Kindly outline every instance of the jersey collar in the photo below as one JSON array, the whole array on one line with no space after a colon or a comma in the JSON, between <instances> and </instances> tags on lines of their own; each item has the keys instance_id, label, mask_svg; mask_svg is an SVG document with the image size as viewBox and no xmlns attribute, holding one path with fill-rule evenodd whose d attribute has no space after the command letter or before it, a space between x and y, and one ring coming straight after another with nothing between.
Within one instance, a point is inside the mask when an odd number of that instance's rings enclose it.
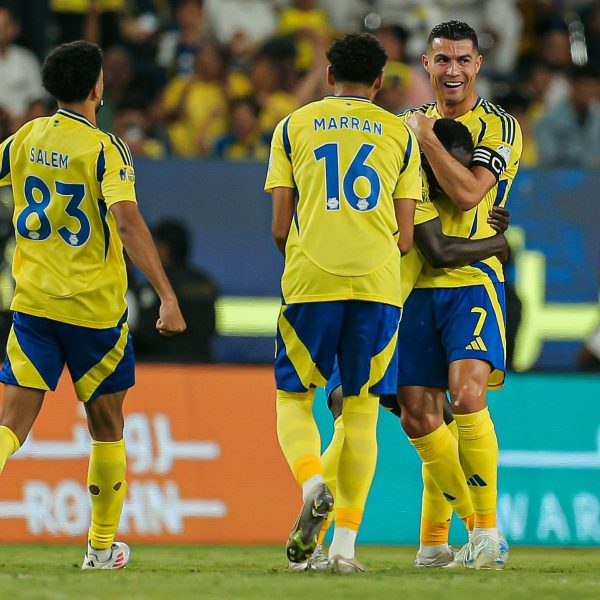
<instances>
[{"instance_id":1,"label":"jersey collar","mask_svg":"<svg viewBox=\"0 0 600 600\"><path fill-rule=\"evenodd\" d=\"M325 100L330 99L344 99L349 100L347 99L371 103L372 103L372 101L365 97L360 96L348 95L328 95L324 97Z\"/></svg>"},{"instance_id":2,"label":"jersey collar","mask_svg":"<svg viewBox=\"0 0 600 600\"><path fill-rule=\"evenodd\" d=\"M475 103L470 110L456 119L460 121L462 119L472 112L478 107L480 106L483 101L483 99L482 98L478 96ZM433 107L436 114L438 118L442 118L442 116L438 109L437 102L435 102Z\"/></svg>"},{"instance_id":3,"label":"jersey collar","mask_svg":"<svg viewBox=\"0 0 600 600\"><path fill-rule=\"evenodd\" d=\"M90 122L85 116L80 113L64 107L61 107L57 112L57 114L67 117L82 123L94 129L98 128Z\"/></svg>"}]
</instances>

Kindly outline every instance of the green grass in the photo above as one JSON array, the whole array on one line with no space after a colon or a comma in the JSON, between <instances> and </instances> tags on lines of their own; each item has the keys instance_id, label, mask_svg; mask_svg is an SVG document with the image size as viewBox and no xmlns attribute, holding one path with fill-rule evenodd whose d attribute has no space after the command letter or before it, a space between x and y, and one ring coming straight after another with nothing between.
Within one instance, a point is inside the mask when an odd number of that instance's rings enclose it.
<instances>
[{"instance_id":1,"label":"green grass","mask_svg":"<svg viewBox=\"0 0 600 600\"><path fill-rule=\"evenodd\" d=\"M17 545L0 545L0 598L46 600L55 599L155 599L179 600L190 598L291 600L299 597L307 600L400 598L404 600L451 599L513 600L600 599L600 549L550 549L512 548L508 567L502 572L463 570L413 569L414 548L360 546L359 557L371 569L368 574L339 576L324 572L299 573L287 571L282 548L268 547L160 546L134 546L131 565L125 571L81 572L82 548L73 546Z\"/></svg>"}]
</instances>

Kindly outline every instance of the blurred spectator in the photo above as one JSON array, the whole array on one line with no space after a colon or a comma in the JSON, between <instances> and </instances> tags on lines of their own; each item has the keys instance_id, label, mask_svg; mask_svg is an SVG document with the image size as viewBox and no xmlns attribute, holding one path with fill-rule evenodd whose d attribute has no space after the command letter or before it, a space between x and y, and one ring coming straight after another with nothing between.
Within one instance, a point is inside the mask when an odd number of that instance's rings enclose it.
<instances>
[{"instance_id":1,"label":"blurred spectator","mask_svg":"<svg viewBox=\"0 0 600 600\"><path fill-rule=\"evenodd\" d=\"M534 124L539 116L534 116L531 110L531 99L524 94L517 92L512 92L496 99L503 109L517 119L521 127L523 140L523 148L520 162L521 166L528 167L533 167L537 166L539 159L536 141L533 131Z\"/></svg>"},{"instance_id":2,"label":"blurred spectator","mask_svg":"<svg viewBox=\"0 0 600 600\"><path fill-rule=\"evenodd\" d=\"M600 0L594 0L590 5L584 8L581 12L581 17L584 27L589 63L595 67L600 69Z\"/></svg>"},{"instance_id":3,"label":"blurred spectator","mask_svg":"<svg viewBox=\"0 0 600 600\"><path fill-rule=\"evenodd\" d=\"M396 113L406 108L417 107L433 101L434 97L428 78L420 63L416 66L409 65L406 55L406 45L408 38L408 31L400 25L389 25L381 28L376 35L388 54L388 61L384 70L384 84L386 88L384 94L389 98L385 103L391 106L388 110ZM392 101L391 97L395 91L396 100Z\"/></svg>"},{"instance_id":4,"label":"blurred spectator","mask_svg":"<svg viewBox=\"0 0 600 600\"><path fill-rule=\"evenodd\" d=\"M157 61L160 66L166 70L169 76L176 75L192 75L195 57L202 44L210 39L202 0L183 0L177 7L175 15L177 28L162 35L158 48Z\"/></svg>"},{"instance_id":5,"label":"blurred spectator","mask_svg":"<svg viewBox=\"0 0 600 600\"><path fill-rule=\"evenodd\" d=\"M41 83L40 66L33 52L12 43L20 29L7 8L0 7L0 106L9 122L9 128L11 132L20 126L24 121L28 109L31 102L44 98L45 94Z\"/></svg>"},{"instance_id":6,"label":"blurred spectator","mask_svg":"<svg viewBox=\"0 0 600 600\"><path fill-rule=\"evenodd\" d=\"M269 155L270 137L261 131L260 118L260 106L252 97L234 99L230 106L229 115L230 131L219 139L215 145L215 157L231 160L245 160L266 161Z\"/></svg>"},{"instance_id":7,"label":"blurred spectator","mask_svg":"<svg viewBox=\"0 0 600 600\"><path fill-rule=\"evenodd\" d=\"M133 334L136 357L143 361L178 362L212 362L211 340L215 332L215 303L218 296L216 286L206 274L188 265L189 245L189 233L185 225L176 221L164 220L151 230L164 268L176 294L187 324L187 330L179 336L164 338L154 329L160 304L158 296L148 284L131 286L137 301L137 321Z\"/></svg>"},{"instance_id":8,"label":"blurred spectator","mask_svg":"<svg viewBox=\"0 0 600 600\"><path fill-rule=\"evenodd\" d=\"M143 107L148 100L143 91L136 83L134 65L129 53L123 46L114 46L105 53L103 66L104 78L104 85L103 104L97 116L98 125L101 129L112 131L114 124L114 114L118 106L125 101L132 106Z\"/></svg>"},{"instance_id":9,"label":"blurred spectator","mask_svg":"<svg viewBox=\"0 0 600 600\"><path fill-rule=\"evenodd\" d=\"M331 33L326 13L322 9L318 8L316 0L294 0L292 5L283 9L280 16L279 31L282 35L294 35L297 51L296 67L302 72L308 71L314 62L314 46L313 41L316 37L323 38L328 38Z\"/></svg>"},{"instance_id":10,"label":"blurred spectator","mask_svg":"<svg viewBox=\"0 0 600 600\"><path fill-rule=\"evenodd\" d=\"M275 33L277 25L277 16L272 3L268 0L205 0L205 5L211 30L213 31L218 41L227 48L234 57L242 58L247 56L263 41Z\"/></svg>"},{"instance_id":11,"label":"blurred spectator","mask_svg":"<svg viewBox=\"0 0 600 600\"><path fill-rule=\"evenodd\" d=\"M544 35L541 41L541 45L539 53L539 58L554 72L568 75L573 65L571 55L571 51L568 33L564 27L550 29Z\"/></svg>"},{"instance_id":12,"label":"blurred spectator","mask_svg":"<svg viewBox=\"0 0 600 600\"><path fill-rule=\"evenodd\" d=\"M173 150L177 155L190 158L205 155L211 152L214 142L226 130L226 116L227 102L224 85L225 63L223 54L219 47L211 43L205 43L199 50L194 63L194 71L191 77L177 76L168 84L164 91L160 108L160 119L167 124L167 131Z\"/></svg>"},{"instance_id":13,"label":"blurred spectator","mask_svg":"<svg viewBox=\"0 0 600 600\"><path fill-rule=\"evenodd\" d=\"M154 135L149 124L149 120L147 114L134 106L129 108L126 104L119 107L114 114L114 133L126 142L133 156L148 158L157 160L165 158L167 153L165 145L158 137Z\"/></svg>"},{"instance_id":14,"label":"blurred spectator","mask_svg":"<svg viewBox=\"0 0 600 600\"><path fill-rule=\"evenodd\" d=\"M585 167L596 168L600 167L600 81L597 70L591 67L579 67L573 70L572 79L572 89L570 98L545 112L536 124L534 128L539 154L539 165L545 167Z\"/></svg>"},{"instance_id":15,"label":"blurred spectator","mask_svg":"<svg viewBox=\"0 0 600 600\"><path fill-rule=\"evenodd\" d=\"M349 33L362 30L364 26L364 17L369 13L372 8L372 0L345 0L343 3L338 0L320 0L319 5L324 9L328 16L331 26L335 32L341 33L342 32Z\"/></svg>"},{"instance_id":16,"label":"blurred spectator","mask_svg":"<svg viewBox=\"0 0 600 600\"><path fill-rule=\"evenodd\" d=\"M55 44L81 39L85 39L91 42L98 43L105 50L112 46L121 42L120 15L124 8L125 0L50 0L50 8L56 24L56 37Z\"/></svg>"}]
</instances>

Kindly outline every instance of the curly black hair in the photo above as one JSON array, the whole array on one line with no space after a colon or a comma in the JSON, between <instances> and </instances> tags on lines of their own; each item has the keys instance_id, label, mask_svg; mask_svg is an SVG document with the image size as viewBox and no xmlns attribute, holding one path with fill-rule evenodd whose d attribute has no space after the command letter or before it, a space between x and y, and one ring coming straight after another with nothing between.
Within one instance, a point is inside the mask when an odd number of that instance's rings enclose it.
<instances>
[{"instance_id":1,"label":"curly black hair","mask_svg":"<svg viewBox=\"0 0 600 600\"><path fill-rule=\"evenodd\" d=\"M371 86L383 68L387 60L387 55L382 45L373 35L366 33L349 34L333 43L326 55L330 62L332 71L336 81L341 82L356 83Z\"/></svg>"},{"instance_id":2,"label":"curly black hair","mask_svg":"<svg viewBox=\"0 0 600 600\"><path fill-rule=\"evenodd\" d=\"M97 81L102 67L103 54L99 46L82 40L63 44L54 49L46 58L42 67L42 82L45 89L60 102L70 103L84 101L89 95Z\"/></svg>"},{"instance_id":3,"label":"curly black hair","mask_svg":"<svg viewBox=\"0 0 600 600\"><path fill-rule=\"evenodd\" d=\"M436 25L431 31L428 38L428 47L431 47L432 43L435 38L442 38L454 41L466 40L467 39L472 41L474 49L477 51L479 50L478 39L476 32L470 25L465 22L457 20L450 20Z\"/></svg>"}]
</instances>

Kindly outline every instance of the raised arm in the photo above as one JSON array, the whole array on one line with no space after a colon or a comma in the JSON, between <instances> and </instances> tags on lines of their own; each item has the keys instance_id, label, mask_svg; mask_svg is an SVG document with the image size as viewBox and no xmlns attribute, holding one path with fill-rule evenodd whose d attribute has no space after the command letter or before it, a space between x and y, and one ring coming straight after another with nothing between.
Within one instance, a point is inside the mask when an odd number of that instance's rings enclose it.
<instances>
[{"instance_id":1,"label":"raised arm","mask_svg":"<svg viewBox=\"0 0 600 600\"><path fill-rule=\"evenodd\" d=\"M425 155L435 175L438 182L444 191L456 205L460 209L465 211L477 206L486 194L496 183L496 178L491 171L483 167L475 166L470 169L464 166L448 153L433 131L434 117L427 117L420 113L415 113L408 119L407 124L414 132L417 138L421 149Z\"/></svg>"}]
</instances>

